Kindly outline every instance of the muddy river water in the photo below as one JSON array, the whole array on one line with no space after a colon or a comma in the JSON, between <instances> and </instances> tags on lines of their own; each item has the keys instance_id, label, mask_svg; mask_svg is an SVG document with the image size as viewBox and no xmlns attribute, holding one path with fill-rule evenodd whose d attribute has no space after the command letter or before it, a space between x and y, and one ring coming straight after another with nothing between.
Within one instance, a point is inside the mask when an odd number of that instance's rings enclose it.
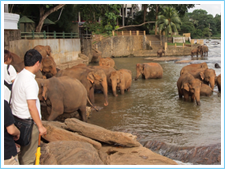
<instances>
[{"instance_id":1,"label":"muddy river water","mask_svg":"<svg viewBox=\"0 0 225 169\"><path fill-rule=\"evenodd\" d=\"M201 106L197 106L196 103L190 102L185 102L179 98L176 84L182 67L189 64L177 64L173 61L167 62L158 62L163 68L163 79L151 79L145 80L140 78L136 81L133 80L130 92L127 92L123 95L118 94L118 97L114 97L110 92L108 100L109 105L98 112L93 112L91 118L87 121L90 123L95 124L114 131L124 131L129 132L138 136L138 140L143 144L147 141L151 140L155 140L178 146L208 146L206 145L221 143L221 96L214 92L211 97L201 96ZM194 57L194 63L207 62L209 68L213 68L216 72L216 76L221 73L221 69L216 69L213 64L217 63L222 64L221 59L221 49L220 40L213 40L208 43L206 43L209 48L209 53L207 57L197 59ZM131 70L134 78L136 75L136 64L139 63L151 62L142 57L137 58L131 57L133 58L114 58L114 60L118 69L124 68ZM97 93L95 96L95 102L97 106L103 106L103 99L102 94ZM190 61L191 56L177 56ZM217 85L213 90L218 91ZM214 41L219 42L219 44L215 44Z\"/></svg>"}]
</instances>

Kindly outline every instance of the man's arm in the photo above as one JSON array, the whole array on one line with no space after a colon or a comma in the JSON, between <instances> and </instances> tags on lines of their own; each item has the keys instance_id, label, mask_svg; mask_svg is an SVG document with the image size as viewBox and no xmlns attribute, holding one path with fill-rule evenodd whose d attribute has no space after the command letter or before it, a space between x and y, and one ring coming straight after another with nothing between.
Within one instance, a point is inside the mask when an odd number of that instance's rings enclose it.
<instances>
[{"instance_id":1,"label":"man's arm","mask_svg":"<svg viewBox=\"0 0 225 169\"><path fill-rule=\"evenodd\" d=\"M20 135L20 132L17 127L13 124L12 124L8 126L7 125L6 129L9 134L12 135L15 141L19 139Z\"/></svg>"},{"instance_id":2,"label":"man's arm","mask_svg":"<svg viewBox=\"0 0 225 169\"><path fill-rule=\"evenodd\" d=\"M29 111L31 115L32 118L37 125L38 127L39 133L40 135L47 134L47 130L46 129L42 124L39 114L38 110L36 106L36 100L27 100Z\"/></svg>"}]
</instances>

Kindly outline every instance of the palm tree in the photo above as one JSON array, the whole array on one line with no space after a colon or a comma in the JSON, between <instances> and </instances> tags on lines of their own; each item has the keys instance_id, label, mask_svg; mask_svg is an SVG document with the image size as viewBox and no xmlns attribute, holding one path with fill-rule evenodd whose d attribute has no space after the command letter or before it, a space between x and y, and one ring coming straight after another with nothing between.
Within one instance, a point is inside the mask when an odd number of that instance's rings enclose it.
<instances>
[{"instance_id":1,"label":"palm tree","mask_svg":"<svg viewBox=\"0 0 225 169\"><path fill-rule=\"evenodd\" d=\"M165 31L167 37L170 33L171 34L174 32L179 32L176 30L180 29L181 21L176 10L172 7L165 6L162 10L162 11L158 17L157 21L156 22L157 25L159 25L159 30L161 31Z\"/></svg>"}]
</instances>

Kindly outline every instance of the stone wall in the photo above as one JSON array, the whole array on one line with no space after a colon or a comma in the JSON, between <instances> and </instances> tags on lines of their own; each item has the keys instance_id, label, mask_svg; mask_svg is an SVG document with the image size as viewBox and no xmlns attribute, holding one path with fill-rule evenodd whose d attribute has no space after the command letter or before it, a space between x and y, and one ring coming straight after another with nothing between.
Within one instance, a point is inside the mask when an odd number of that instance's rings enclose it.
<instances>
[{"instance_id":1,"label":"stone wall","mask_svg":"<svg viewBox=\"0 0 225 169\"><path fill-rule=\"evenodd\" d=\"M143 50L144 45L144 40L145 40L143 35L135 36L131 36L127 35L129 36L114 36L100 41L95 45L96 49L100 50L102 53L102 57L120 57L132 55L134 54L134 51L141 50Z\"/></svg>"},{"instance_id":2,"label":"stone wall","mask_svg":"<svg viewBox=\"0 0 225 169\"><path fill-rule=\"evenodd\" d=\"M10 41L9 44L9 48L8 48L11 52L15 53L23 59L24 55L26 51L33 48L37 45L48 45L51 47L52 51L52 55L57 65L58 64L59 64L76 60L78 59L78 55L80 52L81 47L80 46L80 39L34 39L30 40L26 39L20 39L22 40L18 40Z\"/></svg>"},{"instance_id":3,"label":"stone wall","mask_svg":"<svg viewBox=\"0 0 225 169\"><path fill-rule=\"evenodd\" d=\"M9 49L9 42L14 40L18 40L21 39L21 34L20 30L4 30L4 49L10 50Z\"/></svg>"}]
</instances>

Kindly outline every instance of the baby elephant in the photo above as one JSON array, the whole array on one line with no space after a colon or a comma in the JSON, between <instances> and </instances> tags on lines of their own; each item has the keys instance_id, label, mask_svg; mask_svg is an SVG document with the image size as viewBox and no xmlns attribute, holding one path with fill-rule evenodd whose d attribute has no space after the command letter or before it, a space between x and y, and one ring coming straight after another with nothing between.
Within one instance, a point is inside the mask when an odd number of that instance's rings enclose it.
<instances>
[{"instance_id":1,"label":"baby elephant","mask_svg":"<svg viewBox=\"0 0 225 169\"><path fill-rule=\"evenodd\" d=\"M116 91L118 88L123 96L125 90L129 91L130 88L132 83L132 74L130 70L124 69L119 69L121 70L111 72L109 80L109 85L112 86L113 95L116 96L118 96L116 92Z\"/></svg>"},{"instance_id":2,"label":"baby elephant","mask_svg":"<svg viewBox=\"0 0 225 169\"><path fill-rule=\"evenodd\" d=\"M165 57L165 50L163 49L159 49L157 52L157 56L162 57L162 54L163 52Z\"/></svg>"}]
</instances>

